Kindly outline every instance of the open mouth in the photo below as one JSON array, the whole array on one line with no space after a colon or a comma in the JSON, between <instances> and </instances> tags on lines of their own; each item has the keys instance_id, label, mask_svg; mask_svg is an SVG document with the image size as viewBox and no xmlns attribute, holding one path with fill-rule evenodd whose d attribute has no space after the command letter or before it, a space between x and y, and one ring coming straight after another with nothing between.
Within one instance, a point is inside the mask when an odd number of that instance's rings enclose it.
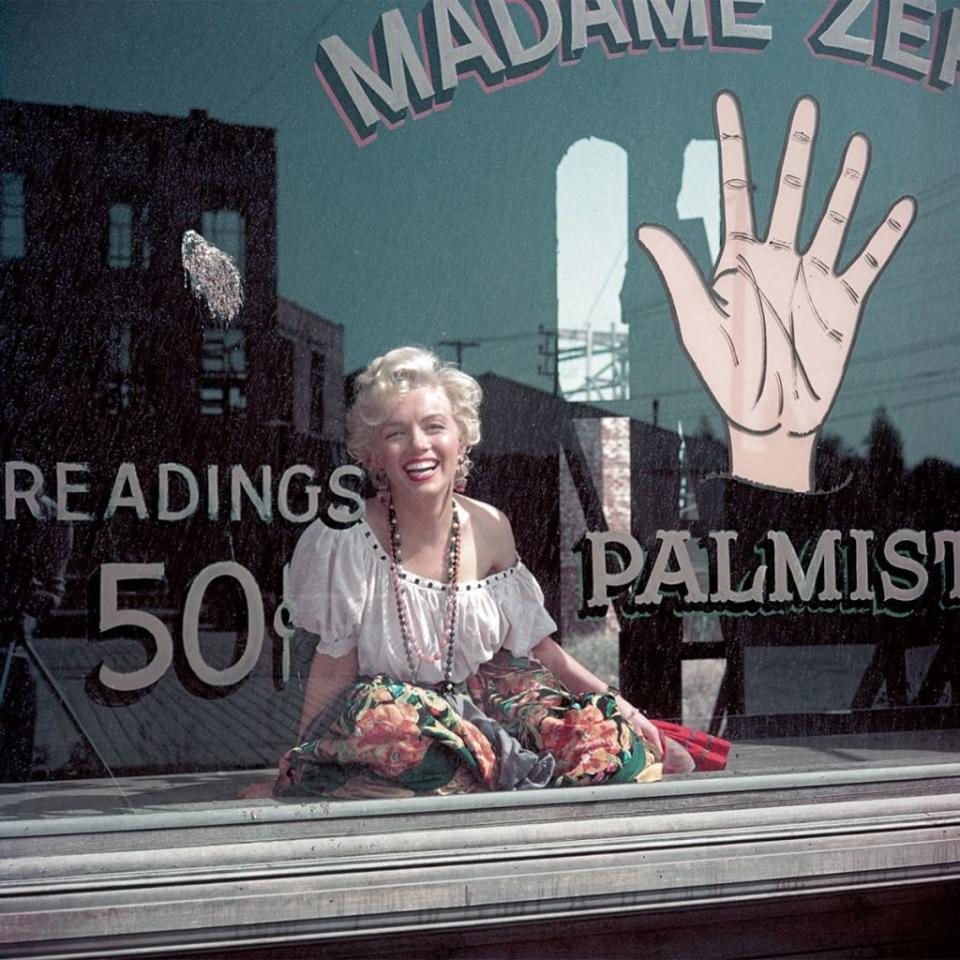
<instances>
[{"instance_id":1,"label":"open mouth","mask_svg":"<svg viewBox=\"0 0 960 960\"><path fill-rule=\"evenodd\" d=\"M422 459L410 462L404 466L404 471L410 479L416 482L423 482L431 478L437 470L439 466L439 461L432 459Z\"/></svg>"}]
</instances>

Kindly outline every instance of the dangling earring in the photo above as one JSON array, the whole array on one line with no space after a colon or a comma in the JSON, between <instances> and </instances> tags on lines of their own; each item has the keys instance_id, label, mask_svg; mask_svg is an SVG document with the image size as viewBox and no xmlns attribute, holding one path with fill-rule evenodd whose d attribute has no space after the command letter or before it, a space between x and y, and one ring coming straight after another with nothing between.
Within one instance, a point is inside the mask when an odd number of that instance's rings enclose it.
<instances>
[{"instance_id":1,"label":"dangling earring","mask_svg":"<svg viewBox=\"0 0 960 960\"><path fill-rule=\"evenodd\" d=\"M454 480L454 492L461 493L465 492L467 481L472 464L466 454L462 454L458 457Z\"/></svg>"},{"instance_id":2,"label":"dangling earring","mask_svg":"<svg viewBox=\"0 0 960 960\"><path fill-rule=\"evenodd\" d=\"M377 498L381 504L385 505L389 504L391 497L390 485L388 477L384 469L381 468L373 472L371 479L376 490Z\"/></svg>"}]
</instances>

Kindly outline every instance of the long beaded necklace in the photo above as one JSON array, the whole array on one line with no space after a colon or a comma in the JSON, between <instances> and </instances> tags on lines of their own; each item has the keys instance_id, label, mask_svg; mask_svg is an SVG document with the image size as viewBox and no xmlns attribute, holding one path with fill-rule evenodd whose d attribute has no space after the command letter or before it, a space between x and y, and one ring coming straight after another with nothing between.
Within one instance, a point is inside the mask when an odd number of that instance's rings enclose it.
<instances>
[{"instance_id":1,"label":"long beaded necklace","mask_svg":"<svg viewBox=\"0 0 960 960\"><path fill-rule=\"evenodd\" d=\"M459 515L456 503L452 503L452 516L447 555L447 568L449 591L442 632L436 654L429 653L420 646L412 628L401 581L406 576L402 572L402 551L397 519L392 498L387 503L392 555L391 573L404 652L410 672L416 679L420 663L444 661L443 680L437 687L444 693L453 693L454 685L451 680L454 654L461 540Z\"/></svg>"}]
</instances>

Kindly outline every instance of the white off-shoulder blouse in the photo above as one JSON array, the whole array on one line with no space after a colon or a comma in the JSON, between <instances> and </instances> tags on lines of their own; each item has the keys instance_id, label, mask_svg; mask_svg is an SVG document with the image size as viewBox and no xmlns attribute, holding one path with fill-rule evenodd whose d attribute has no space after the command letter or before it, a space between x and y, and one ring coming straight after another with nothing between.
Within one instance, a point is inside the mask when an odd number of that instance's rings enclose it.
<instances>
[{"instance_id":1,"label":"white off-shoulder blouse","mask_svg":"<svg viewBox=\"0 0 960 960\"><path fill-rule=\"evenodd\" d=\"M357 649L360 675L387 674L396 679L431 684L444 680L442 662L420 662L417 676L411 676L403 646L390 571L390 558L365 520L345 529L330 528L319 519L306 528L297 543L290 566L289 589L294 625L317 636L317 653L338 657ZM544 607L542 590L530 571L518 559L514 566L477 581L460 582L452 680L461 683L502 648L518 656L527 656L538 642L556 631L556 624ZM407 572L401 582L410 619L419 646L431 655L437 652L448 600L448 585Z\"/></svg>"}]
</instances>

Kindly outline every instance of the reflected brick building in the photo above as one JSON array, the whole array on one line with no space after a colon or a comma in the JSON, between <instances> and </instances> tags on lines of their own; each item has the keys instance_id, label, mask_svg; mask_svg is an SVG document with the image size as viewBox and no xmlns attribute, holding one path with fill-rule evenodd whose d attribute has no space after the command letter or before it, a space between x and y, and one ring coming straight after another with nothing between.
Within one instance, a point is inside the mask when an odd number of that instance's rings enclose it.
<instances>
[{"instance_id":1,"label":"reflected brick building","mask_svg":"<svg viewBox=\"0 0 960 960\"><path fill-rule=\"evenodd\" d=\"M0 308L6 320L2 332L4 454L34 461L69 458L90 463L133 454L188 462L197 455L208 463L260 444L268 425L288 424L301 433L328 440L339 439L342 336L340 328L291 303L279 302L276 289L276 162L273 130L220 123L197 109L185 118L0 101L2 212L0 231ZM186 230L195 230L234 258L243 276L246 303L238 319L226 329L214 324L185 287L180 244ZM308 405L322 400L321 424Z\"/></svg>"},{"instance_id":2,"label":"reflected brick building","mask_svg":"<svg viewBox=\"0 0 960 960\"><path fill-rule=\"evenodd\" d=\"M4 132L0 154L3 175L2 304L4 316L17 318L4 331L3 357L17 369L4 371L15 415L3 418L18 450L51 453L67 441L76 459L100 459L112 437L123 435L123 450L133 441L156 453L184 452L183 416L195 421L196 440L221 429L194 414L221 418L240 413L263 419L269 401L257 380L261 367L255 360L272 336L276 309L275 150L272 130L226 125L209 119L202 110L180 118L2 101L0 123ZM234 258L243 274L247 303L234 330L203 329L205 320L183 284L180 241L187 229L195 229Z\"/></svg>"},{"instance_id":3,"label":"reflected brick building","mask_svg":"<svg viewBox=\"0 0 960 960\"><path fill-rule=\"evenodd\" d=\"M207 464L241 464L254 477L263 464L310 463L322 470L342 432L342 329L277 296L276 160L274 130L220 123L199 110L177 117L0 101L2 212L0 224L0 373L4 386L0 416L3 458L39 464L50 488L55 462L88 463L89 491L74 498L95 519L79 528L79 546L94 560L122 560L129 551L174 563L170 543L184 536L184 526L153 521L158 463L183 463L201 476ZM219 325L190 294L181 263L181 241L186 230L194 230L233 258L243 277L245 300L241 314L228 326ZM272 533L197 522L191 534L199 556L235 555L240 547L254 568L274 552ZM103 507L119 462L135 462L151 514L140 519L127 509L104 523Z\"/></svg>"}]
</instances>

